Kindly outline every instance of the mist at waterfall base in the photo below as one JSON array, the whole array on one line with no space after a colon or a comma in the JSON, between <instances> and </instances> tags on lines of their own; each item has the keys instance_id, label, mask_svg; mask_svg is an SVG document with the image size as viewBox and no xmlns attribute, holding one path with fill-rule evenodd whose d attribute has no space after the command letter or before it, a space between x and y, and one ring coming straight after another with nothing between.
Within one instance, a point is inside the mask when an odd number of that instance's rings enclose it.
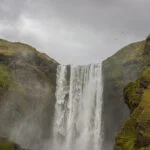
<instances>
[{"instance_id":1,"label":"mist at waterfall base","mask_svg":"<svg viewBox=\"0 0 150 150\"><path fill-rule=\"evenodd\" d=\"M62 65L58 66L57 73L56 101L55 110L55 114L53 124L53 134L51 140L45 145L44 150L92 150L100 150L102 145L102 137L103 137L101 116L102 110L102 85L101 64L92 64L85 66L76 66L72 65L70 66Z\"/></svg>"}]
</instances>

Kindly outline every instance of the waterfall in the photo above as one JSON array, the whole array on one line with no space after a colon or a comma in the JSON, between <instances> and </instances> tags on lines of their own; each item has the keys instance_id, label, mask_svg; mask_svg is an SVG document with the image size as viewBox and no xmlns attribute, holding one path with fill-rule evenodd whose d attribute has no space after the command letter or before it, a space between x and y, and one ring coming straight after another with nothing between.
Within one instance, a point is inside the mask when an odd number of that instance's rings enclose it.
<instances>
[{"instance_id":1,"label":"waterfall","mask_svg":"<svg viewBox=\"0 0 150 150\"><path fill-rule=\"evenodd\" d=\"M63 65L59 65L57 69L57 77L56 98L55 113L53 127L52 150L92 150L101 150L102 138L101 118L102 108L102 90L103 90L101 70L101 64L93 64L85 66L78 66L70 65L72 66Z\"/></svg>"}]
</instances>

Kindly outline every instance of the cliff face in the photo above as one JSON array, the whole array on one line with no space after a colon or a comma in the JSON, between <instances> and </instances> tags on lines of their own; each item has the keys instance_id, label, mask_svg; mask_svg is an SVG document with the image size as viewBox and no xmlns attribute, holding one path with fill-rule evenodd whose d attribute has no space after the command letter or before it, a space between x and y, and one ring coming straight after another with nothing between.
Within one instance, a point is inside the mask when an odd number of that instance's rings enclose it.
<instances>
[{"instance_id":1,"label":"cliff face","mask_svg":"<svg viewBox=\"0 0 150 150\"><path fill-rule=\"evenodd\" d=\"M146 41L137 42L129 45L125 47L118 52L114 55L103 62L103 68L104 90L103 97L104 101L103 108L104 132L104 146L103 144L104 149L112 149L113 145L115 141L115 137L118 132L123 124L127 119L129 115L129 111L127 107L124 102L123 93L123 89L126 84L130 82L135 80L145 68L145 58L143 55L146 45L149 45L148 39L148 37Z\"/></svg>"},{"instance_id":2,"label":"cliff face","mask_svg":"<svg viewBox=\"0 0 150 150\"><path fill-rule=\"evenodd\" d=\"M130 83L125 86L124 91L125 102L128 106L130 110L130 117L126 122L122 128L120 133L117 135L116 139L116 143L114 149L117 150L124 150L128 149L133 150L150 150L150 100L150 52L150 37L148 37L146 41L143 53L144 64L143 68L146 68L141 74L136 81Z\"/></svg>"},{"instance_id":3,"label":"cliff face","mask_svg":"<svg viewBox=\"0 0 150 150\"><path fill-rule=\"evenodd\" d=\"M25 44L19 43L12 43L4 40L0 40L0 137L8 137L20 144L27 147L31 144L38 143L39 140L46 138L50 135L50 125L52 120L55 102L56 75L56 71L58 63L46 55L37 51L37 50L30 46Z\"/></svg>"}]
</instances>

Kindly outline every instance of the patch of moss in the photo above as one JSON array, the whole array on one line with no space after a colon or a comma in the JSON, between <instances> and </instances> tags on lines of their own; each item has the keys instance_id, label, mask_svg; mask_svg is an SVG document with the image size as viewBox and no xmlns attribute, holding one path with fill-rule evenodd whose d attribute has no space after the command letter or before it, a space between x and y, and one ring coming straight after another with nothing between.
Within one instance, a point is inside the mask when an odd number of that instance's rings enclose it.
<instances>
[{"instance_id":1,"label":"patch of moss","mask_svg":"<svg viewBox=\"0 0 150 150\"><path fill-rule=\"evenodd\" d=\"M11 84L12 80L12 74L10 68L2 64L0 64L0 91L4 91L8 89L10 84Z\"/></svg>"},{"instance_id":2,"label":"patch of moss","mask_svg":"<svg viewBox=\"0 0 150 150\"><path fill-rule=\"evenodd\" d=\"M136 131L133 124L132 124L131 120L128 120L125 124L125 126L126 128L123 127L122 130L122 132L118 135L117 142L114 149L117 150L127 150L128 148L133 149L134 147L134 142L136 138Z\"/></svg>"},{"instance_id":3,"label":"patch of moss","mask_svg":"<svg viewBox=\"0 0 150 150\"><path fill-rule=\"evenodd\" d=\"M15 150L13 144L10 142L3 142L5 143L0 143L0 150Z\"/></svg>"},{"instance_id":4,"label":"patch of moss","mask_svg":"<svg viewBox=\"0 0 150 150\"><path fill-rule=\"evenodd\" d=\"M15 150L14 145L14 143L10 141L6 138L0 138L0 150Z\"/></svg>"},{"instance_id":5,"label":"patch of moss","mask_svg":"<svg viewBox=\"0 0 150 150\"><path fill-rule=\"evenodd\" d=\"M124 93L125 101L128 106L129 107L131 112L139 105L141 98L141 96L142 92L140 88L140 84L139 80L134 81L136 82L132 82L127 85L124 89Z\"/></svg>"}]
</instances>

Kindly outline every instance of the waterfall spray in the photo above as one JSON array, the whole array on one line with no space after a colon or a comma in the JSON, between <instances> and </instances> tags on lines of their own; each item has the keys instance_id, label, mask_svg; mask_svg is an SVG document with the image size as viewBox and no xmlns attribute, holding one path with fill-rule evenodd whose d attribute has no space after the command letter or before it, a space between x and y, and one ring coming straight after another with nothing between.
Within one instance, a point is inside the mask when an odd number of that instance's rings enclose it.
<instances>
[{"instance_id":1,"label":"waterfall spray","mask_svg":"<svg viewBox=\"0 0 150 150\"><path fill-rule=\"evenodd\" d=\"M57 73L57 80L56 97L55 114L53 126L53 137L52 146L53 150L61 150L59 149L66 150L100 150L102 143L102 125L101 121L102 105L102 93L103 87L102 83L101 64L92 64L85 66L77 66L71 65L69 70L67 65L62 65L58 66ZM69 79L68 77L69 74Z\"/></svg>"}]
</instances>

